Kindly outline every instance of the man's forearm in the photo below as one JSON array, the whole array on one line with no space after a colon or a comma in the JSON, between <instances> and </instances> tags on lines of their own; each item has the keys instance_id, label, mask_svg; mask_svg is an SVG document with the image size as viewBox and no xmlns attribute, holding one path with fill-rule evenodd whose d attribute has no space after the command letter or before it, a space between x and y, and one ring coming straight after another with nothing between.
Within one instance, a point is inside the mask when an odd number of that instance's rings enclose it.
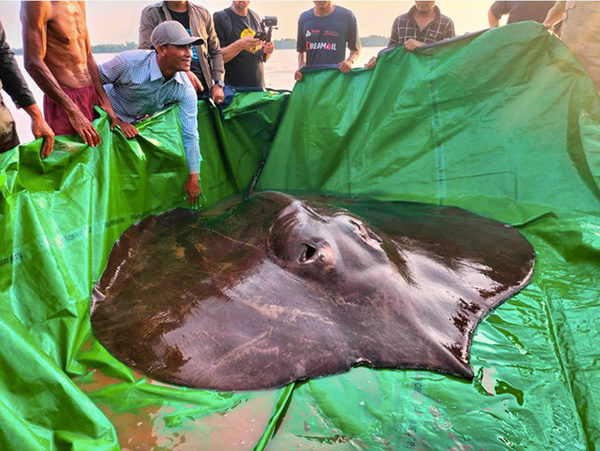
<instances>
[{"instance_id":1,"label":"man's forearm","mask_svg":"<svg viewBox=\"0 0 600 451\"><path fill-rule=\"evenodd\" d=\"M298 70L301 70L306 64L306 53L304 52L299 52L298 55Z\"/></svg>"},{"instance_id":2,"label":"man's forearm","mask_svg":"<svg viewBox=\"0 0 600 451\"><path fill-rule=\"evenodd\" d=\"M199 150L199 144L191 142L184 137L184 147L188 168L189 174L197 174L200 172L201 156Z\"/></svg>"},{"instance_id":3,"label":"man's forearm","mask_svg":"<svg viewBox=\"0 0 600 451\"><path fill-rule=\"evenodd\" d=\"M200 166L202 158L200 153L199 142L199 138L197 132L194 139L194 134L186 130L182 130L183 132L182 140L189 174L198 174L200 170Z\"/></svg>"},{"instance_id":4,"label":"man's forearm","mask_svg":"<svg viewBox=\"0 0 600 451\"><path fill-rule=\"evenodd\" d=\"M493 28L498 27L500 22L499 18L496 18L496 17L491 10L488 10L488 20L489 26Z\"/></svg>"},{"instance_id":5,"label":"man's forearm","mask_svg":"<svg viewBox=\"0 0 600 451\"><path fill-rule=\"evenodd\" d=\"M221 51L224 63L228 63L233 59L243 50L242 41L239 39L226 47L221 47Z\"/></svg>"},{"instance_id":6,"label":"man's forearm","mask_svg":"<svg viewBox=\"0 0 600 451\"><path fill-rule=\"evenodd\" d=\"M358 58L360 54L360 50L358 49L356 50L351 50L349 56L346 61L352 64L354 64Z\"/></svg>"},{"instance_id":7,"label":"man's forearm","mask_svg":"<svg viewBox=\"0 0 600 451\"><path fill-rule=\"evenodd\" d=\"M78 108L73 101L69 98L45 63L39 57L29 58L25 55L25 68L32 78L44 93L58 105L66 111L68 115L78 111Z\"/></svg>"},{"instance_id":8,"label":"man's forearm","mask_svg":"<svg viewBox=\"0 0 600 451\"><path fill-rule=\"evenodd\" d=\"M116 115L112 107L112 105L104 89L101 79L98 66L92 54L90 53L87 58L87 65L90 76L95 89L101 102L101 107L107 112L109 116L113 121L117 119Z\"/></svg>"},{"instance_id":9,"label":"man's forearm","mask_svg":"<svg viewBox=\"0 0 600 451\"><path fill-rule=\"evenodd\" d=\"M548 27L548 26L552 26L559 22L561 20L564 13L564 9L557 5L554 5L548 12L543 24Z\"/></svg>"}]
</instances>

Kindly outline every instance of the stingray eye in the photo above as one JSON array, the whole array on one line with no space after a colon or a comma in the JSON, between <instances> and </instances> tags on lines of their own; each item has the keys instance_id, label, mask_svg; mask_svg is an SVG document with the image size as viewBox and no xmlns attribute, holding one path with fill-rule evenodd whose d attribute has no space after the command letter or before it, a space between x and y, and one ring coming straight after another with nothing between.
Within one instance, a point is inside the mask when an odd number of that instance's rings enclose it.
<instances>
[{"instance_id":1,"label":"stingray eye","mask_svg":"<svg viewBox=\"0 0 600 451\"><path fill-rule=\"evenodd\" d=\"M302 253L300 257L300 262L303 263L307 263L311 261L315 260L316 255L318 250L314 247L308 244L304 243L302 243Z\"/></svg>"}]
</instances>

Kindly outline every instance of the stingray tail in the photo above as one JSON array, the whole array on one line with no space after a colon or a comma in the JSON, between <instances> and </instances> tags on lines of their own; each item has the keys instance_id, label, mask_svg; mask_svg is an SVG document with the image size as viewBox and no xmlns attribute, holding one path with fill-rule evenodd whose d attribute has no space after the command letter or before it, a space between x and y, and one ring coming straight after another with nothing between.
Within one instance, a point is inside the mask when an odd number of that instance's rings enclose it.
<instances>
[{"instance_id":1,"label":"stingray tail","mask_svg":"<svg viewBox=\"0 0 600 451\"><path fill-rule=\"evenodd\" d=\"M243 201L245 201L253 194L254 190L254 188L261 174L265 164L265 159L261 160L261 161L257 170L253 176L251 180L242 197Z\"/></svg>"}]
</instances>

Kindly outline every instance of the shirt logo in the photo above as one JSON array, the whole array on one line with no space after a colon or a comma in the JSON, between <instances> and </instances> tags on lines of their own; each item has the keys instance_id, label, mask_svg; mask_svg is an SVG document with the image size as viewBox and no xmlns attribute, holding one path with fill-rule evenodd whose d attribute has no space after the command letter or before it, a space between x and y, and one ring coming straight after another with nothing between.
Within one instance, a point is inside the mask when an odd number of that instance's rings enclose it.
<instances>
[{"instance_id":1,"label":"shirt logo","mask_svg":"<svg viewBox=\"0 0 600 451\"><path fill-rule=\"evenodd\" d=\"M340 34L336 31L330 31L326 30L324 34L325 36L329 36L338 37L339 35Z\"/></svg>"},{"instance_id":2,"label":"shirt logo","mask_svg":"<svg viewBox=\"0 0 600 451\"><path fill-rule=\"evenodd\" d=\"M322 42L314 43L307 42L306 45L306 49L307 51L312 50L321 50L336 51L337 49L337 44L335 43Z\"/></svg>"},{"instance_id":3,"label":"shirt logo","mask_svg":"<svg viewBox=\"0 0 600 451\"><path fill-rule=\"evenodd\" d=\"M305 37L306 35L306 37L310 37L312 34L310 30L307 30L306 33Z\"/></svg>"},{"instance_id":4,"label":"shirt logo","mask_svg":"<svg viewBox=\"0 0 600 451\"><path fill-rule=\"evenodd\" d=\"M242 38L246 36L255 36L255 31L249 28L245 28L242 32L241 31L240 38ZM256 54L261 48L261 44L260 44L255 47L248 50L249 53Z\"/></svg>"}]
</instances>

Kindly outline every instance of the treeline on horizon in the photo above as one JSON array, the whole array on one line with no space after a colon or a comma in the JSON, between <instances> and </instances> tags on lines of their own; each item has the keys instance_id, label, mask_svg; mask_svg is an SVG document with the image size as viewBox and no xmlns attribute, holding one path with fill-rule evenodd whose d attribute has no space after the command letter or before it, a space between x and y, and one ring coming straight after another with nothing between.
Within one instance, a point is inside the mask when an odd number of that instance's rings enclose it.
<instances>
[{"instance_id":1,"label":"treeline on horizon","mask_svg":"<svg viewBox=\"0 0 600 451\"><path fill-rule=\"evenodd\" d=\"M137 42L129 41L124 44L108 44L92 45L91 48L93 54L108 53L118 53L123 51L137 49L138 45ZM372 35L360 39L361 43L363 47L383 47L387 46L388 38L381 36ZM296 39L280 39L275 41L274 39L275 47L281 49L296 49ZM23 55L23 48L13 49L14 54Z\"/></svg>"}]
</instances>

